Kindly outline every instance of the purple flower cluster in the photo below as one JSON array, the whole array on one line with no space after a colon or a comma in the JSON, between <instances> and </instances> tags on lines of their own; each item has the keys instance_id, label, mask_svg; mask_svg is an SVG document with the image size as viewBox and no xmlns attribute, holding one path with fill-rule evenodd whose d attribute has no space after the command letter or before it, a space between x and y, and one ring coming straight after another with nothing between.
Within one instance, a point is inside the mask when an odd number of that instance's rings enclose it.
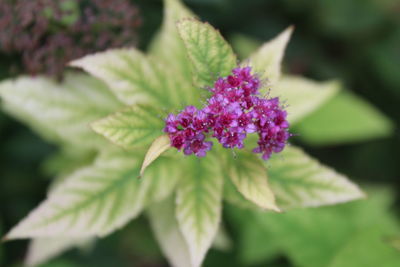
<instances>
[{"instance_id":1,"label":"purple flower cluster","mask_svg":"<svg viewBox=\"0 0 400 267\"><path fill-rule=\"evenodd\" d=\"M251 73L251 67L239 67L232 70L232 75L218 79L210 90L212 95L207 101L206 106L202 109L198 109L193 106L187 106L179 115L169 114L166 120L166 125L163 132L168 133L171 141L171 145L179 150L182 149L185 155L195 154L196 156L203 157L211 148L213 143L205 140L207 136L215 137L224 148L243 148L246 135L252 133L258 133L259 139L257 143L259 145L252 151L255 153L262 153L262 159L267 160L273 152L281 152L290 136L288 132L289 123L286 119L287 115L286 111L282 110L278 98L263 99L259 97L259 90L261 83L257 76Z\"/></svg>"}]
</instances>

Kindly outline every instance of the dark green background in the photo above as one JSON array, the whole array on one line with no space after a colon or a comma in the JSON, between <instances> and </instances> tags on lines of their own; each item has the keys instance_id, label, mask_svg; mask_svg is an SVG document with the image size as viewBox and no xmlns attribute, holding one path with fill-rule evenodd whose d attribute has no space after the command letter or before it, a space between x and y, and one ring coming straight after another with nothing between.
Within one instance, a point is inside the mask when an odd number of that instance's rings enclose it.
<instances>
[{"instance_id":1,"label":"dark green background","mask_svg":"<svg viewBox=\"0 0 400 267\"><path fill-rule=\"evenodd\" d=\"M278 1L256 0L189 0L184 2L203 20L208 21L222 32L228 39L238 32L261 41L266 41L290 25L295 25L295 32L287 50L285 61L286 72L304 75L317 80L340 79L346 87L373 104L395 123L396 128L393 137L348 145L321 147L309 147L302 144L309 153L357 181L363 183L388 185L399 192L400 166L399 162L400 136L398 129L400 115L400 2L393 0L284 0ZM28 129L5 114L0 114L0 231L7 231L21 219L45 197L46 188L51 178L44 175L41 166L41 161L54 151L54 147L43 142ZM97 243L91 252L83 253L75 251L69 252L60 259L47 266L167 266L156 247L145 220L143 218ZM143 18L143 25L140 30L141 48L145 49L152 36L161 23L162 15L162 2L154 0L134 1L140 7ZM22 262L26 249L27 241L15 241L4 244L0 250L0 266L17 266ZM205 266L243 266L235 259L235 249L229 253L212 251L206 261ZM7 65L12 59L4 55L0 55L0 77L7 77ZM292 266L283 258L268 266ZM234 241L236 237L228 221L227 226ZM399 201L392 208L393 212L399 212Z\"/></svg>"}]
</instances>

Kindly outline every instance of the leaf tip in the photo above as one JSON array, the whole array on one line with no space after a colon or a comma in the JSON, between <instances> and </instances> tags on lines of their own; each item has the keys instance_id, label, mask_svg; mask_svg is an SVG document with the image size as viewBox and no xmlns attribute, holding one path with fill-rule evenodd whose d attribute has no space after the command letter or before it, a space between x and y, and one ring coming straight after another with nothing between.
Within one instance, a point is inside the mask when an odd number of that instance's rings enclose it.
<instances>
[{"instance_id":1,"label":"leaf tip","mask_svg":"<svg viewBox=\"0 0 400 267\"><path fill-rule=\"evenodd\" d=\"M360 195L359 199L361 199L365 200L369 199L369 197L367 193L360 189L359 190Z\"/></svg>"},{"instance_id":2,"label":"leaf tip","mask_svg":"<svg viewBox=\"0 0 400 267\"><path fill-rule=\"evenodd\" d=\"M266 209L273 211L277 213L283 213L283 209L282 211L278 206L274 205L272 206L271 206L268 208Z\"/></svg>"},{"instance_id":3,"label":"leaf tip","mask_svg":"<svg viewBox=\"0 0 400 267\"><path fill-rule=\"evenodd\" d=\"M71 61L67 63L67 66L80 68L84 68L82 66L82 60L85 58L83 57L81 58L79 58Z\"/></svg>"},{"instance_id":4,"label":"leaf tip","mask_svg":"<svg viewBox=\"0 0 400 267\"><path fill-rule=\"evenodd\" d=\"M286 31L290 34L292 34L294 31L296 27L294 26L296 25L291 24L293 25L288 26L285 31Z\"/></svg>"},{"instance_id":5,"label":"leaf tip","mask_svg":"<svg viewBox=\"0 0 400 267\"><path fill-rule=\"evenodd\" d=\"M100 130L99 129L99 125L102 120L101 118L100 120L98 120L91 122L88 124L90 129L97 133L97 134L101 134Z\"/></svg>"},{"instance_id":6,"label":"leaf tip","mask_svg":"<svg viewBox=\"0 0 400 267\"><path fill-rule=\"evenodd\" d=\"M171 147L170 142L169 136L167 135L162 135L155 139L148 150L143 161L140 172L140 176L142 176L146 168L164 152L169 148Z\"/></svg>"}]
</instances>

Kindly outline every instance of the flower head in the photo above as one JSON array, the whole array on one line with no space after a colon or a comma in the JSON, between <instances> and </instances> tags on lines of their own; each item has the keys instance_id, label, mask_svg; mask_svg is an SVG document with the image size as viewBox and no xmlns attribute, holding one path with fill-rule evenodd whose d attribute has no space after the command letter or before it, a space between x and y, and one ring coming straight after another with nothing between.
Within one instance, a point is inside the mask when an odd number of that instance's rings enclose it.
<instances>
[{"instance_id":1,"label":"flower head","mask_svg":"<svg viewBox=\"0 0 400 267\"><path fill-rule=\"evenodd\" d=\"M259 92L261 84L259 78L251 72L251 67L239 67L232 70L232 74L226 77L220 77L209 90L212 94L202 109L198 109L193 106L187 106L179 115L169 114L166 120L164 131L169 134L171 145L179 150L183 149L185 155L194 154L202 158L212 148L212 142L205 141L208 136L216 138L224 148L236 148L243 149L244 141L248 134L257 133L259 137L258 145L252 152L261 153L264 160L268 160L273 152L277 153L283 150L290 135L288 132L289 124L286 119L287 113L282 108L278 98L261 98Z\"/></svg>"}]
</instances>

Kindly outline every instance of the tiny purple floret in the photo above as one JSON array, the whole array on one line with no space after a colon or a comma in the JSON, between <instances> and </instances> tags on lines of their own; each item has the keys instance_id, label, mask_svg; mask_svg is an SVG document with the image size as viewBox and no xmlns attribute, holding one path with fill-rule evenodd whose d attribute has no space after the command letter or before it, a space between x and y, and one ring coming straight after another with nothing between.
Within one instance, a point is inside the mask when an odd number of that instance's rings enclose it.
<instances>
[{"instance_id":1,"label":"tiny purple floret","mask_svg":"<svg viewBox=\"0 0 400 267\"><path fill-rule=\"evenodd\" d=\"M263 160L268 160L272 153L277 153L283 150L290 135L288 131L289 125L287 118L287 113L280 104L279 98L260 98L259 90L261 83L257 75L251 74L251 67L239 67L232 70L232 74L226 77L221 77L214 83L214 87L209 89L212 94L202 109L198 109L193 106L187 106L179 115L169 114L165 120L166 124L164 130L169 135L172 146L180 150L186 155L194 154L199 157L204 157L214 144L210 141L206 141L207 137L214 137L226 148L234 148L243 149L244 141L248 134L257 133L259 137L256 148L252 152L262 154Z\"/></svg>"}]
</instances>

